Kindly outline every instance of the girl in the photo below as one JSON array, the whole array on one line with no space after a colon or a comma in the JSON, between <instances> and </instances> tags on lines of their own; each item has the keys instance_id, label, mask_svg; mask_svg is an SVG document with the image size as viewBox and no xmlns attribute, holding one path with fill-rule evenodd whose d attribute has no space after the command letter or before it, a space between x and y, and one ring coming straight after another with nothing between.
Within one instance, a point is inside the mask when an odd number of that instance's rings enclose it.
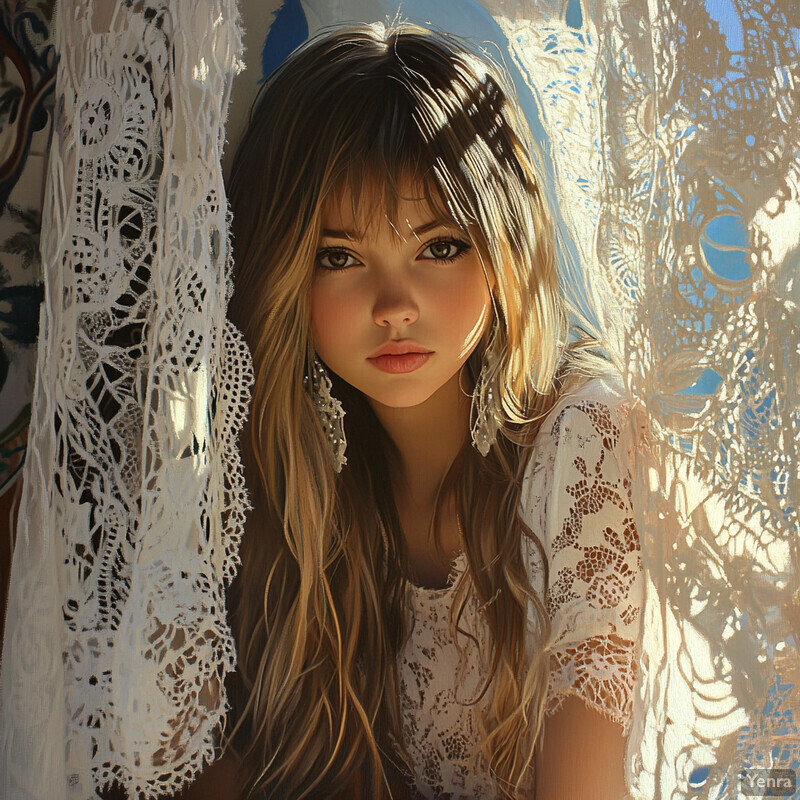
<instances>
[{"instance_id":1,"label":"girl","mask_svg":"<svg viewBox=\"0 0 800 800\"><path fill-rule=\"evenodd\" d=\"M404 25L351 27L325 32L299 49L268 80L235 160L230 183L236 268L232 313L251 346L256 374L245 452L253 509L242 550L235 606L240 685L234 688L236 750L242 751L243 797L604 798L624 798L623 759L633 680L640 562L630 503L626 413L613 374L591 339L570 340L565 301L559 289L553 230L529 151L529 136L502 71L449 37Z\"/></svg>"}]
</instances>

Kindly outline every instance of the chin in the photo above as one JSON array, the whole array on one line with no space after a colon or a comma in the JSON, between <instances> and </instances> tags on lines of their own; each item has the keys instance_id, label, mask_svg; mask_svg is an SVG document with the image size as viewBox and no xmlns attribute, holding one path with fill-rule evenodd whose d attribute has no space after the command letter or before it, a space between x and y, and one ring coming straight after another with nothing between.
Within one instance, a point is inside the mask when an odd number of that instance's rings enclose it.
<instances>
[{"instance_id":1,"label":"chin","mask_svg":"<svg viewBox=\"0 0 800 800\"><path fill-rule=\"evenodd\" d=\"M393 391L382 392L371 394L367 392L365 394L370 401L389 408L412 408L423 404L432 397L436 390L426 391L418 387L414 389L400 389Z\"/></svg>"}]
</instances>

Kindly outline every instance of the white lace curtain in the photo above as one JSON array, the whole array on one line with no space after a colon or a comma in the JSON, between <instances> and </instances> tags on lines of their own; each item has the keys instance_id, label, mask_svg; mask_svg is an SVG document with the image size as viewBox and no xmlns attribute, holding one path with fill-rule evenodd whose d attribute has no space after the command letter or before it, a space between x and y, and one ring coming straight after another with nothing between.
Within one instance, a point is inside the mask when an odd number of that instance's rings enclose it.
<instances>
[{"instance_id":1,"label":"white lace curtain","mask_svg":"<svg viewBox=\"0 0 800 800\"><path fill-rule=\"evenodd\" d=\"M234 574L246 499L234 438L246 412L249 356L242 340L224 321L229 284L228 215L220 165L229 88L242 54L237 12L234 1L91 3L66 0L56 8L55 38L60 57L55 121L41 241L46 295L41 318L37 376L3 652L0 797L83 800L115 777L138 799L176 791L213 757L214 735L226 707L222 680L236 664L223 593Z\"/></svg>"},{"instance_id":2,"label":"white lace curtain","mask_svg":"<svg viewBox=\"0 0 800 800\"><path fill-rule=\"evenodd\" d=\"M629 783L646 798L739 797L741 769L773 767L800 771L800 619L798 509L800 498L800 285L800 12L794 3L639 1L584 3L584 23L578 30L562 20L516 16L509 3L498 17L517 61L539 98L556 165L558 189L572 213L569 220L589 282L599 289L606 322L614 324L629 389L648 412L651 457L639 483L650 490L636 502L647 583L639 683L627 764Z\"/></svg>"},{"instance_id":3,"label":"white lace curtain","mask_svg":"<svg viewBox=\"0 0 800 800\"><path fill-rule=\"evenodd\" d=\"M595 305L633 393L649 416L646 492L636 504L646 572L640 676L627 759L629 783L642 798L737 798L742 767L800 768L800 621L798 507L800 500L800 284L800 13L795 2L636 0L551 2L439 0L403 5L406 16L448 28L473 22L499 35L539 141L550 193L560 210L566 272L584 274L590 291L576 302ZM240 27L234 0L122 2L108 21L93 14L102 4L63 0L57 11L56 39L61 58L42 248L47 293L42 315L38 373L2 664L1 797L83 800L113 776L143 799L177 789L211 759L213 735L227 706L221 682L236 663L223 602L247 505L234 441L245 411L249 369L247 351L225 320L228 278L227 209L219 166L229 88L241 55ZM299 4L311 28L335 19L393 17L396 4L310 0Z\"/></svg>"}]
</instances>

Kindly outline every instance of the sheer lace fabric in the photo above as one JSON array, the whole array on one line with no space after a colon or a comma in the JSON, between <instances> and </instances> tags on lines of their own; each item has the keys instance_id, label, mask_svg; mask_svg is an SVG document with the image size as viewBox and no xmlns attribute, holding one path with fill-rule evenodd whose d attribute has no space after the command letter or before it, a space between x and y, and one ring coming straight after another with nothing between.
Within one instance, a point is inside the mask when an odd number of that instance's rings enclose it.
<instances>
[{"instance_id":1,"label":"sheer lace fabric","mask_svg":"<svg viewBox=\"0 0 800 800\"><path fill-rule=\"evenodd\" d=\"M247 503L235 440L246 411L250 367L248 349L224 319L229 282L226 206L220 164L227 94L241 47L234 2L119 3L112 7L65 1L57 10L57 113L42 237L46 292L38 354L39 367L3 657L0 792L5 799L82 800L95 797L95 788L117 778L138 799L175 791L213 758L213 739L227 705L222 682L234 665L233 644L225 614L224 589L235 573L237 544Z\"/></svg>"},{"instance_id":2,"label":"sheer lace fabric","mask_svg":"<svg viewBox=\"0 0 800 800\"><path fill-rule=\"evenodd\" d=\"M568 694L576 695L628 731L633 704L643 587L640 552L631 505L631 444L639 434L614 382L596 379L574 396L563 399L544 422L522 486L521 509L524 519L545 545L551 577L548 611L552 622L552 662L547 711L554 714ZM478 698L488 673L488 631L471 596L461 624L476 640L460 634L461 656L450 634L449 615L456 578L467 568L463 553L456 561L450 588L434 591L411 587L413 628L400 661L405 740L417 771L416 788L423 797L450 800L497 797L497 789L477 755L480 711L487 700ZM544 595L544 570L537 549L528 541L522 543L533 588Z\"/></svg>"},{"instance_id":3,"label":"sheer lace fabric","mask_svg":"<svg viewBox=\"0 0 800 800\"><path fill-rule=\"evenodd\" d=\"M739 797L739 770L746 766L800 768L800 657L798 484L800 433L800 314L797 296L800 243L800 57L800 16L795 2L678 3L671 0L582 3L583 21L565 23L565 2L533 4L500 0L488 4L507 35L514 60L537 98L550 139L559 197L572 210L570 225L589 284L596 288L610 339L624 367L628 388L644 409L649 423L649 450L634 498L646 577L643 654L627 756L628 784L643 796L667 799Z\"/></svg>"},{"instance_id":4,"label":"sheer lace fabric","mask_svg":"<svg viewBox=\"0 0 800 800\"><path fill-rule=\"evenodd\" d=\"M475 756L479 741L479 708L475 704L486 679L480 651L473 642L462 635L458 640L464 651L462 658L450 633L449 619L454 585L438 591L411 586L413 626L400 660L399 668L404 738L416 771L416 788L422 797L444 800L495 798L494 784L486 769ZM472 635L479 634L485 639L483 627L477 616L477 604L472 596L461 623ZM466 561L462 554L455 563L452 581L466 568Z\"/></svg>"}]
</instances>

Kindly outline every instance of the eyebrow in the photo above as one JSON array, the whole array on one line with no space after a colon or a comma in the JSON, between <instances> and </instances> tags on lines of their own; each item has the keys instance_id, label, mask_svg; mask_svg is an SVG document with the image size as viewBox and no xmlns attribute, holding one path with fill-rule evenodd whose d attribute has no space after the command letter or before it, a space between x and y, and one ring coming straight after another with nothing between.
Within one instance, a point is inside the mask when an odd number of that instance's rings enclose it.
<instances>
[{"instance_id":1,"label":"eyebrow","mask_svg":"<svg viewBox=\"0 0 800 800\"><path fill-rule=\"evenodd\" d=\"M323 228L321 231L321 237L328 238L344 239L349 240L362 238L359 232L341 229L333 229Z\"/></svg>"},{"instance_id":2,"label":"eyebrow","mask_svg":"<svg viewBox=\"0 0 800 800\"><path fill-rule=\"evenodd\" d=\"M436 218L416 228L409 226L410 233L416 237L419 237L430 231L440 227L447 227L460 228L454 220L445 220ZM326 238L349 240L359 240L363 238L363 234L359 231L355 230L335 229L323 228L321 232L321 237Z\"/></svg>"}]
</instances>

